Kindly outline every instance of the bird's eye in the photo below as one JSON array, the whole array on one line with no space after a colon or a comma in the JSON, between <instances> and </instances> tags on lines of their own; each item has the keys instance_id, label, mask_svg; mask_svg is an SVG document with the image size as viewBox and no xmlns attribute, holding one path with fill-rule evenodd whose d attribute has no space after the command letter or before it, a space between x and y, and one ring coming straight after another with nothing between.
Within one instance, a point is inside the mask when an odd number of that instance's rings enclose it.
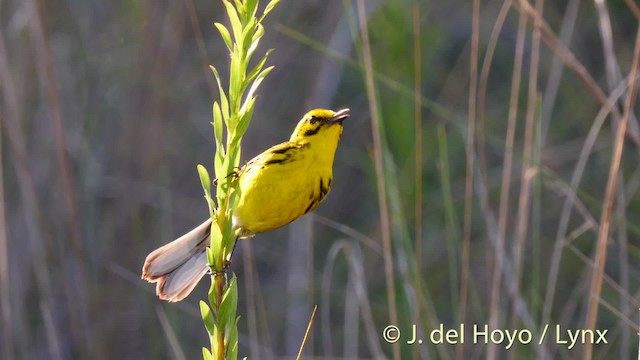
<instances>
[{"instance_id":1,"label":"bird's eye","mask_svg":"<svg viewBox=\"0 0 640 360\"><path fill-rule=\"evenodd\" d=\"M312 124L314 124L316 122L320 120L320 119L314 116L313 116L309 119L309 123Z\"/></svg>"}]
</instances>

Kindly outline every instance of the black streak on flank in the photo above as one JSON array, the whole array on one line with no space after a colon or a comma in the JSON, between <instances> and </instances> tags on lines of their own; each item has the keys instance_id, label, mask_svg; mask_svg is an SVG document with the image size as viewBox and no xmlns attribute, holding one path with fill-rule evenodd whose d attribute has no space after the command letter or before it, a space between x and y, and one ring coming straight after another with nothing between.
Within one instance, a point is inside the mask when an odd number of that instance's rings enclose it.
<instances>
[{"instance_id":1,"label":"black streak on flank","mask_svg":"<svg viewBox=\"0 0 640 360\"><path fill-rule=\"evenodd\" d=\"M322 177L320 180L320 185L319 190L320 194L319 195L320 199L324 198L328 192L330 188L331 183L331 179L328 180L327 187L324 186L324 183Z\"/></svg>"},{"instance_id":2,"label":"black streak on flank","mask_svg":"<svg viewBox=\"0 0 640 360\"><path fill-rule=\"evenodd\" d=\"M315 208L316 201L311 201L308 207L306 208L305 213L305 214L309 212L310 211Z\"/></svg>"},{"instance_id":3,"label":"black streak on flank","mask_svg":"<svg viewBox=\"0 0 640 360\"><path fill-rule=\"evenodd\" d=\"M326 188L325 186L323 178L320 178L319 187L319 192L316 196L315 190L311 192L309 197L310 203L304 212L305 214L316 208L324 198L329 191L331 186L332 180L330 177L327 181Z\"/></svg>"}]
</instances>

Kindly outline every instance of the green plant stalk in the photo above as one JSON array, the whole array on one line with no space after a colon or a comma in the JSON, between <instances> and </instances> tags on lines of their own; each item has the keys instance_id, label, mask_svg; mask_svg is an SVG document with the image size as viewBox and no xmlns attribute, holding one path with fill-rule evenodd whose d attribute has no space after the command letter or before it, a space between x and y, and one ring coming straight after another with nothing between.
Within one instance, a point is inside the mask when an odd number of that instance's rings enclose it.
<instances>
[{"instance_id":1,"label":"green plant stalk","mask_svg":"<svg viewBox=\"0 0 640 360\"><path fill-rule=\"evenodd\" d=\"M211 285L208 296L209 304L200 301L201 314L210 339L210 349L203 348L203 359L208 360L237 360L237 296L237 281L234 274L229 281L226 272L238 237L232 223L232 217L240 197L240 190L237 183L241 151L241 140L252 118L256 99L254 95L259 86L274 66L264 68L270 50L253 67L249 68L251 58L265 32L261 22L280 0L270 0L258 19L258 0L222 0L231 26L231 32L224 24L216 23L215 25L231 55L228 89L225 93L217 68L210 66L217 82L220 97L213 105L213 125L216 148L214 162L216 193L214 198L211 189L211 179L205 166L198 165L198 172L208 206L211 219L210 245L207 249L207 256L211 274Z\"/></svg>"}]
</instances>

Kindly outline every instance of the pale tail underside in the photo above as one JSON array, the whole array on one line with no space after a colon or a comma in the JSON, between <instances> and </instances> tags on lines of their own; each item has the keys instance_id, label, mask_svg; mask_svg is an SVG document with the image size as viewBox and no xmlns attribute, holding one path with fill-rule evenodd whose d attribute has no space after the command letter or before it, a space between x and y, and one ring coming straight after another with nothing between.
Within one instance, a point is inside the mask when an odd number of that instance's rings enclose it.
<instances>
[{"instance_id":1,"label":"pale tail underside","mask_svg":"<svg viewBox=\"0 0 640 360\"><path fill-rule=\"evenodd\" d=\"M209 244L209 238L211 219L209 219L191 231L177 239L157 249L148 255L143 266L142 279L156 284L156 293L162 299L171 302L180 301L190 294L200 280L209 270L206 253L206 249Z\"/></svg>"}]
</instances>

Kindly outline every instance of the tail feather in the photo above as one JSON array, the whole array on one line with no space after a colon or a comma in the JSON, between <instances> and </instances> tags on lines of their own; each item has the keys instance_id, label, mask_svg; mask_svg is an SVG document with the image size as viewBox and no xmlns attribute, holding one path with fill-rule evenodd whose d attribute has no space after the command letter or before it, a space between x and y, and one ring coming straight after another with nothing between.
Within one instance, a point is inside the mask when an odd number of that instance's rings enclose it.
<instances>
[{"instance_id":1,"label":"tail feather","mask_svg":"<svg viewBox=\"0 0 640 360\"><path fill-rule=\"evenodd\" d=\"M195 287L202 277L208 270L208 264L205 250L208 245L211 221L209 219L188 233L168 244L157 249L147 256L142 273L142 278L152 283L157 283L156 292L159 297L170 302L179 301L186 297Z\"/></svg>"},{"instance_id":2,"label":"tail feather","mask_svg":"<svg viewBox=\"0 0 640 360\"><path fill-rule=\"evenodd\" d=\"M157 283L156 292L160 299L170 302L180 301L190 294L201 279L208 271L208 262L205 249L189 259L184 264L168 274L160 278Z\"/></svg>"}]
</instances>

